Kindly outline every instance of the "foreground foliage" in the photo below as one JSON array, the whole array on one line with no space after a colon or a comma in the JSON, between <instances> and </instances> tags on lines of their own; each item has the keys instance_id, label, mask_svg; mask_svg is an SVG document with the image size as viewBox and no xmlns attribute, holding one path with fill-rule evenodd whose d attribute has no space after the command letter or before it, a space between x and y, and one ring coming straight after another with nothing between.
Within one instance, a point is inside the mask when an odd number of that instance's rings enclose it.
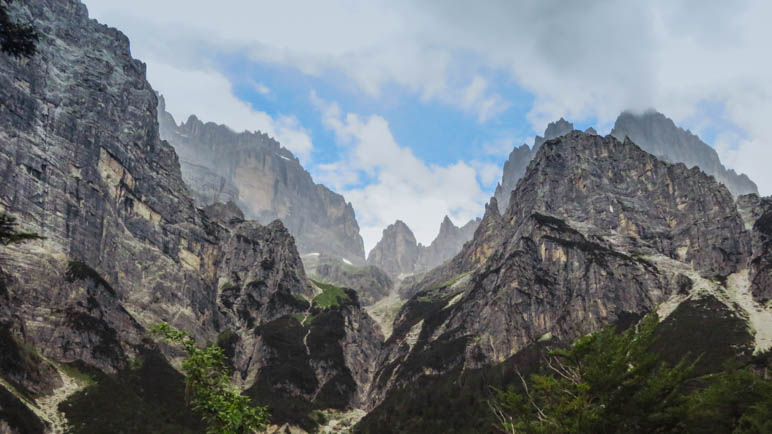
<instances>
[{"instance_id":1,"label":"foreground foliage","mask_svg":"<svg viewBox=\"0 0 772 434\"><path fill-rule=\"evenodd\" d=\"M522 377L520 387L497 391L497 399L491 405L501 431L509 433L641 433L657 432L714 432L765 433L772 432L772 383L751 372L750 367L727 366L724 372L697 378L692 375L695 358L689 363L686 357L672 367L661 361L660 357L651 350L658 321L656 315L649 315L637 327L619 334L611 327L576 340L570 348L551 351L545 362L544 374L530 376L529 381Z\"/></svg>"},{"instance_id":2,"label":"foreground foliage","mask_svg":"<svg viewBox=\"0 0 772 434\"><path fill-rule=\"evenodd\" d=\"M270 418L266 408L251 406L249 397L243 395L231 385L230 378L222 349L214 343L200 349L194 340L185 332L175 329L163 321L152 329L153 333L172 343L181 344L188 355L182 366L186 379L186 388L187 398L195 413L199 414L207 424L209 433L226 434L240 434L253 432L265 428Z\"/></svg>"}]
</instances>

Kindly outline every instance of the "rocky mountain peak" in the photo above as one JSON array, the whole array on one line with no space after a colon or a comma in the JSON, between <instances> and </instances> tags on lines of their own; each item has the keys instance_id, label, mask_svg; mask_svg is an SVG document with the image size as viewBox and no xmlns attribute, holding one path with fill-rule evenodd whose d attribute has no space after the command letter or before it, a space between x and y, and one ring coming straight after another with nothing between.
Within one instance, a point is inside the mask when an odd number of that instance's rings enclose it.
<instances>
[{"instance_id":1,"label":"rocky mountain peak","mask_svg":"<svg viewBox=\"0 0 772 434\"><path fill-rule=\"evenodd\" d=\"M414 235L408 226L402 220L398 220L383 230L382 238L370 252L367 259L367 263L378 267L390 275L395 277L407 272L412 272L418 259L419 252L419 248Z\"/></svg>"},{"instance_id":2,"label":"rocky mountain peak","mask_svg":"<svg viewBox=\"0 0 772 434\"><path fill-rule=\"evenodd\" d=\"M574 131L542 143L511 195L512 200L501 216L494 197L474 236L452 260L426 273L405 295L411 297L397 317L371 392L374 404L381 404L363 421L364 425L400 408L421 406L421 398L404 402L393 399L414 384L427 384L441 377L444 384L453 384L463 373L489 366L515 366L523 351L545 341L560 345L612 323L620 323L656 310L661 316L677 315L676 305L687 300L715 300L717 309L698 313L704 318L719 312L757 322L755 344L762 349L772 345L772 336L764 322L772 319L772 310L761 305L769 296L761 287L770 281L769 240L770 204L752 197L742 200L743 211L739 211L729 190L701 170L660 160L631 142ZM748 354L747 345L738 351Z\"/></svg>"},{"instance_id":3,"label":"rocky mountain peak","mask_svg":"<svg viewBox=\"0 0 772 434\"><path fill-rule=\"evenodd\" d=\"M757 193L757 187L747 176L725 168L721 163L715 150L700 140L696 135L675 125L673 121L662 114L653 110L638 114L624 111L617 119L611 135L622 141L627 137L644 150L668 162L685 164L689 167L696 166L728 187L734 196L750 193ZM504 165L501 182L497 185L494 195L502 211L509 206L510 194L523 176L528 165L542 144L549 140L568 134L573 130L573 124L562 118L548 124L543 137L537 135L534 140L534 148L529 148L525 145L514 148ZM584 133L596 135L597 131L590 126Z\"/></svg>"},{"instance_id":4,"label":"rocky mountain peak","mask_svg":"<svg viewBox=\"0 0 772 434\"><path fill-rule=\"evenodd\" d=\"M439 237L447 236L454 232L458 229L453 223L447 215L446 215L443 220L440 226Z\"/></svg>"},{"instance_id":5,"label":"rocky mountain peak","mask_svg":"<svg viewBox=\"0 0 772 434\"><path fill-rule=\"evenodd\" d=\"M202 207L218 202L233 202L243 210L246 217L265 224L280 218L295 238L300 253L324 253L348 260L357 265L365 264L364 246L352 206L343 197L320 184L316 184L294 155L271 137L261 132L235 132L227 126L199 120L194 114L184 123L177 126L173 117L159 105L158 115L161 137L173 145L180 158L182 175L197 205Z\"/></svg>"},{"instance_id":6,"label":"rocky mountain peak","mask_svg":"<svg viewBox=\"0 0 772 434\"><path fill-rule=\"evenodd\" d=\"M510 193L515 187L519 179L523 176L528 165L535 153L544 142L564 135L573 131L573 124L561 117L558 121L549 123L544 132L544 137L537 135L534 139L534 146L531 148L524 144L513 149L504 165L502 178L501 182L497 185L494 195L498 204L502 210L508 208L510 197Z\"/></svg>"},{"instance_id":7,"label":"rocky mountain peak","mask_svg":"<svg viewBox=\"0 0 772 434\"><path fill-rule=\"evenodd\" d=\"M738 174L734 171L723 166L716 151L690 131L676 126L672 120L661 113L653 110L649 110L642 113L624 112L619 115L610 134L623 141L626 136L643 149L666 161L684 163L688 167L697 166L706 173L713 176L720 182L727 186L734 195L739 195L758 192L757 186L745 174Z\"/></svg>"},{"instance_id":8,"label":"rocky mountain peak","mask_svg":"<svg viewBox=\"0 0 772 434\"><path fill-rule=\"evenodd\" d=\"M398 220L384 230L382 238L368 257L368 264L378 266L395 278L429 270L441 264L459 252L464 244L472 238L481 220L479 218L471 220L461 227L457 226L450 220L449 216L445 216L440 226L439 233L429 246L425 246L417 243L411 229L403 222ZM390 259L396 257L396 261Z\"/></svg>"},{"instance_id":9,"label":"rocky mountain peak","mask_svg":"<svg viewBox=\"0 0 772 434\"><path fill-rule=\"evenodd\" d=\"M536 136L534 144L534 148L538 148L544 142L564 135L572 131L573 131L573 123L566 121L562 116L558 121L550 122L544 132L544 137Z\"/></svg>"}]
</instances>

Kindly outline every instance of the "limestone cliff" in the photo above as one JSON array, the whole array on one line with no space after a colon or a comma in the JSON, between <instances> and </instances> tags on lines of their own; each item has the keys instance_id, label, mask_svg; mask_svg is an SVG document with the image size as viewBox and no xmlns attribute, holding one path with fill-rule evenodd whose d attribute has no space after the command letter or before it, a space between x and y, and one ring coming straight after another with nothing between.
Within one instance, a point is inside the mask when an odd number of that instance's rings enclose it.
<instances>
[{"instance_id":1,"label":"limestone cliff","mask_svg":"<svg viewBox=\"0 0 772 434\"><path fill-rule=\"evenodd\" d=\"M46 239L1 249L0 273L0 398L2 402L0 429L18 431L34 426L61 431L66 418L80 430L111 433L117 429L141 432L196 432L202 426L184 405L183 381L167 360L178 355L173 348L156 345L146 331L159 320L190 332L201 343L221 340L230 349L232 365L246 388L254 386L272 368L274 348L265 341L260 325L277 321L295 321L313 309L311 301L319 290L308 283L293 237L279 220L266 225L244 219L233 205L197 209L185 186L175 149L159 137L156 94L145 79L145 65L130 56L128 39L118 31L90 20L85 6L77 0L30 0L13 2L10 11L16 19L32 23L40 35L38 54L30 59L0 58L0 211L17 217L25 230L37 232ZM312 407L331 405L346 407L359 403L371 361L361 356L362 349L381 345L376 328L353 297L343 310L316 309L318 315L338 315L314 342L339 355L341 362L330 366L327 354L312 355L314 390L305 395L286 385L302 380L291 375L255 397L260 404L269 396L305 402ZM345 387L350 391L334 401L315 402L323 388ZM345 220L346 206L340 198L340 218ZM337 201L323 194L320 200ZM351 371L350 377L335 374Z\"/></svg>"},{"instance_id":2,"label":"limestone cliff","mask_svg":"<svg viewBox=\"0 0 772 434\"><path fill-rule=\"evenodd\" d=\"M424 246L417 242L410 228L403 222L399 220L385 229L381 239L368 255L368 264L379 267L395 278L403 278L413 274L425 272L439 265L456 255L465 243L471 239L480 222L480 218L471 220L461 227L455 226L447 215L440 226L439 233L429 246Z\"/></svg>"},{"instance_id":3,"label":"limestone cliff","mask_svg":"<svg viewBox=\"0 0 772 434\"><path fill-rule=\"evenodd\" d=\"M738 174L733 170L725 168L721 162L717 153L714 149L706 144L696 135L687 130L677 127L671 119L656 111L649 111L639 114L625 112L619 115L610 134L623 141L627 136L644 150L667 161L684 163L688 167L697 166L706 173L715 177L720 182L727 186L734 195L741 195L751 193L758 194L757 186L744 174Z\"/></svg>"},{"instance_id":4,"label":"limestone cliff","mask_svg":"<svg viewBox=\"0 0 772 434\"><path fill-rule=\"evenodd\" d=\"M751 345L733 347L747 356L754 346L760 349L772 347L769 323L772 319L772 307L761 304L768 274L765 231L766 202L756 199L741 213L728 189L698 169L663 162L630 142L575 131L542 144L513 193L509 207L500 213L496 203L491 203L473 238L456 257L430 272L412 288L413 297L401 309L381 357L371 393L374 410L360 425L367 428L405 407L421 411L425 387L457 384L461 373L529 356L523 351L543 341L567 342L609 323L624 323L656 309L664 318L688 301L711 300L731 318L742 318L742 330L752 330ZM697 316L705 321L715 313L702 313Z\"/></svg>"},{"instance_id":5,"label":"limestone cliff","mask_svg":"<svg viewBox=\"0 0 772 434\"><path fill-rule=\"evenodd\" d=\"M622 141L627 137L644 150L672 163L682 162L688 167L698 166L704 172L715 177L717 181L726 185L735 196L751 193L759 194L756 185L744 174L737 174L734 170L725 168L720 161L716 151L689 131L679 128L670 119L655 111L649 111L642 114L636 114L625 112L619 115L610 134ZM502 179L496 188L494 196L502 210L508 207L511 193L516 187L518 181L522 178L529 163L544 142L570 133L573 129L573 124L562 119L548 124L543 137L537 135L534 140L534 145L531 149L526 145L514 148L504 165ZM586 133L593 135L598 133L592 128L588 128Z\"/></svg>"},{"instance_id":6,"label":"limestone cliff","mask_svg":"<svg viewBox=\"0 0 772 434\"><path fill-rule=\"evenodd\" d=\"M310 175L290 151L262 132L235 132L226 126L203 122L194 116L178 126L171 114L165 111L165 103L162 96L159 100L158 117L161 138L169 141L180 157L182 176L197 204L203 206L216 202L234 201L243 209L247 217L265 224L279 218L294 236L300 253L326 253L362 265L365 261L363 243L353 208L342 196L331 191L323 185L314 183Z\"/></svg>"}]
</instances>

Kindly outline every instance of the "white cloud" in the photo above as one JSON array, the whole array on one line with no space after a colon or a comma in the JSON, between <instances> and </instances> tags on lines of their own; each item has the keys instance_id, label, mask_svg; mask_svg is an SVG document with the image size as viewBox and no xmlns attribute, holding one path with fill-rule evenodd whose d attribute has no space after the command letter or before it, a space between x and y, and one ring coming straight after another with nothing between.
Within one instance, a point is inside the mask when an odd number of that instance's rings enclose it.
<instances>
[{"instance_id":1,"label":"white cloud","mask_svg":"<svg viewBox=\"0 0 772 434\"><path fill-rule=\"evenodd\" d=\"M260 94L264 96L270 95L271 93L271 89L264 84L265 83L255 82L253 85L254 89Z\"/></svg>"},{"instance_id":2,"label":"white cloud","mask_svg":"<svg viewBox=\"0 0 772 434\"><path fill-rule=\"evenodd\" d=\"M496 118L509 103L498 86L509 81L531 93L533 99L528 118L537 132L561 115L576 122L596 118L601 125L608 125L624 109L656 108L678 122L706 116L696 109L705 101L725 104L726 120L743 129L749 138L735 145L738 155L730 166L751 176L765 193L772 193L766 172L755 163L772 141L772 132L766 126L772 116L772 56L767 55L772 34L772 2L761 0L718 1L706 0L632 2L625 0L603 0L592 2L486 0L482 2L451 1L333 2L292 1L274 2L221 1L216 7L204 0L137 0L129 3L110 0L86 0L99 18L127 31L136 48L164 53L169 64L201 63L197 55L203 48L218 52L246 52L256 60L291 66L310 74L338 73L361 92L380 99L388 85L399 85L425 100L451 105L483 122Z\"/></svg>"},{"instance_id":3,"label":"white cloud","mask_svg":"<svg viewBox=\"0 0 772 434\"><path fill-rule=\"evenodd\" d=\"M309 135L293 116L280 116L275 118L264 112L255 110L246 103L233 95L230 82L221 74L213 70L190 70L180 68L160 62L151 62L148 67L148 78L156 90L164 95L167 103L167 109L178 121L183 121L193 114L203 121L224 124L237 131L250 130L260 130L275 138L285 147L294 153L302 161L308 161L312 150L312 143Z\"/></svg>"},{"instance_id":4,"label":"white cloud","mask_svg":"<svg viewBox=\"0 0 772 434\"><path fill-rule=\"evenodd\" d=\"M317 177L337 186L339 191L354 205L367 252L371 249L381 237L381 231L388 225L399 219L408 224L419 242L429 244L437 234L437 228L446 214L457 223L462 224L479 215L489 196L481 190L476 177L491 181L490 167L480 162L481 173L464 161L448 166L430 165L416 157L410 149L400 146L395 140L385 119L378 115L362 116L352 113L344 113L337 103L324 101L312 93L311 100L319 109L325 126L333 131L342 150L343 160L327 167ZM372 178L366 185L359 185L360 175ZM496 177L501 172L496 168Z\"/></svg>"},{"instance_id":5,"label":"white cloud","mask_svg":"<svg viewBox=\"0 0 772 434\"><path fill-rule=\"evenodd\" d=\"M476 170L479 181L482 186L489 186L493 187L500 180L502 172L502 168L498 165L482 161L474 160L469 163Z\"/></svg>"}]
</instances>

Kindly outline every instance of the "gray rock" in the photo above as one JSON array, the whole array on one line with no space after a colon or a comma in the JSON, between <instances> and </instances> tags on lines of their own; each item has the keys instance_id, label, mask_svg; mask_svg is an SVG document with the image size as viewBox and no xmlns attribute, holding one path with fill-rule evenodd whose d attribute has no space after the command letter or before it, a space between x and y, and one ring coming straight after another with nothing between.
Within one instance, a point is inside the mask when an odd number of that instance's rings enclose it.
<instances>
[{"instance_id":1,"label":"gray rock","mask_svg":"<svg viewBox=\"0 0 772 434\"><path fill-rule=\"evenodd\" d=\"M454 259L431 271L411 289L415 294L403 307L394 324L394 331L381 356L369 404L376 405L392 390L409 387L429 372L436 376L502 362L537 340L551 338L563 343L631 315L636 317L652 310L671 295L683 289L685 278L681 270L692 270L702 279L718 283L747 266L752 254L752 241L729 190L698 169L664 163L628 141L622 143L610 136L604 138L575 131L542 144L513 193L509 209L501 215L493 198L473 238Z\"/></svg>"},{"instance_id":2,"label":"gray rock","mask_svg":"<svg viewBox=\"0 0 772 434\"><path fill-rule=\"evenodd\" d=\"M385 229L381 239L371 251L368 257L368 263L377 266L385 271L395 279L401 279L414 274L425 272L441 264L456 255L467 241L471 240L480 222L480 218L471 220L461 227L455 226L447 215L440 226L439 233L429 246L424 246L416 241L412 232L406 224L399 220Z\"/></svg>"},{"instance_id":3,"label":"gray rock","mask_svg":"<svg viewBox=\"0 0 772 434\"><path fill-rule=\"evenodd\" d=\"M161 137L173 145L180 158L183 178L198 206L204 206L217 202L233 201L241 207L247 217L265 224L280 218L293 235L301 253L320 252L343 258L362 266L365 261L363 244L353 208L344 198L322 185L314 183L310 175L290 152L269 136L260 132L235 132L226 126L203 122L193 115L184 123L177 125L172 115L165 111L165 101L160 96L158 114Z\"/></svg>"},{"instance_id":4,"label":"gray rock","mask_svg":"<svg viewBox=\"0 0 772 434\"><path fill-rule=\"evenodd\" d=\"M515 188L518 182L523 176L528 165L540 147L544 142L564 135L573 131L573 124L560 117L558 121L549 123L544 133L544 137L537 135L534 140L534 145L531 149L525 144L519 147L514 148L504 165L502 179L495 189L494 196L501 211L503 212L509 207L510 195Z\"/></svg>"},{"instance_id":5,"label":"gray rock","mask_svg":"<svg viewBox=\"0 0 772 434\"><path fill-rule=\"evenodd\" d=\"M399 219L394 223L383 230L382 238L370 252L367 259L368 264L376 266L395 278L403 274L412 274L419 257L419 248L413 233L407 225Z\"/></svg>"},{"instance_id":6,"label":"gray rock","mask_svg":"<svg viewBox=\"0 0 772 434\"><path fill-rule=\"evenodd\" d=\"M23 230L37 232L47 239L0 249L4 259L0 273L0 323L3 345L20 341L43 357L60 363L79 362L107 373L122 371L149 344L148 329L162 320L188 332L202 344L226 332L235 337L230 362L246 388L253 386L258 374L271 366L258 363L274 351L253 331L262 324L308 314L314 289L307 280L293 236L279 220L265 225L245 219L233 202L198 209L185 186L175 150L159 137L156 95L146 80L144 63L131 58L128 39L118 31L89 19L85 5L76 0L30 0L11 4L15 18L32 22L41 35L37 55L29 60L0 57L0 211L18 217ZM349 386L353 391L336 404L344 408L359 402L363 385L350 386L352 378L366 382L372 371L360 352L380 347L382 339L366 318L355 297L316 341L318 346L340 354L342 362L335 366L317 363L311 376L329 390ZM47 365L21 355L1 362L11 367L0 375L11 380L26 378L23 386L46 394L59 384L58 374ZM361 252L361 240L349 205L320 186L312 185L317 202L342 222L354 222L348 229ZM279 386L270 393L288 400L300 398ZM180 355L168 346L161 347L170 356ZM291 378L274 378L278 385L295 379ZM333 373L351 371L348 380ZM198 121L187 125L207 131Z\"/></svg>"},{"instance_id":7,"label":"gray rock","mask_svg":"<svg viewBox=\"0 0 772 434\"><path fill-rule=\"evenodd\" d=\"M649 111L639 115L626 112L620 114L610 134L622 141L627 137L644 150L666 161L685 164L689 167L696 166L728 187L734 196L758 192L756 185L744 174L737 174L734 170L725 168L721 163L715 150L703 142L694 134L676 126L672 121L656 111ZM497 186L494 195L503 213L508 208L511 193L516 187L518 181L522 178L529 163L544 142L564 135L573 130L573 124L562 119L549 124L545 130L544 137L536 136L533 148L523 145L518 148L514 148L504 166L501 182ZM594 135L598 133L591 127L584 132Z\"/></svg>"},{"instance_id":8,"label":"gray rock","mask_svg":"<svg viewBox=\"0 0 772 434\"><path fill-rule=\"evenodd\" d=\"M725 168L721 163L715 150L689 131L676 126L672 120L655 111L648 111L641 114L634 114L630 112L623 112L617 119L611 134L621 140L628 137L644 150L657 156L666 161L684 163L688 167L697 166L706 173L713 176L720 182L727 186L734 195L753 193L758 194L757 186L744 174L738 174L733 170Z\"/></svg>"}]
</instances>

